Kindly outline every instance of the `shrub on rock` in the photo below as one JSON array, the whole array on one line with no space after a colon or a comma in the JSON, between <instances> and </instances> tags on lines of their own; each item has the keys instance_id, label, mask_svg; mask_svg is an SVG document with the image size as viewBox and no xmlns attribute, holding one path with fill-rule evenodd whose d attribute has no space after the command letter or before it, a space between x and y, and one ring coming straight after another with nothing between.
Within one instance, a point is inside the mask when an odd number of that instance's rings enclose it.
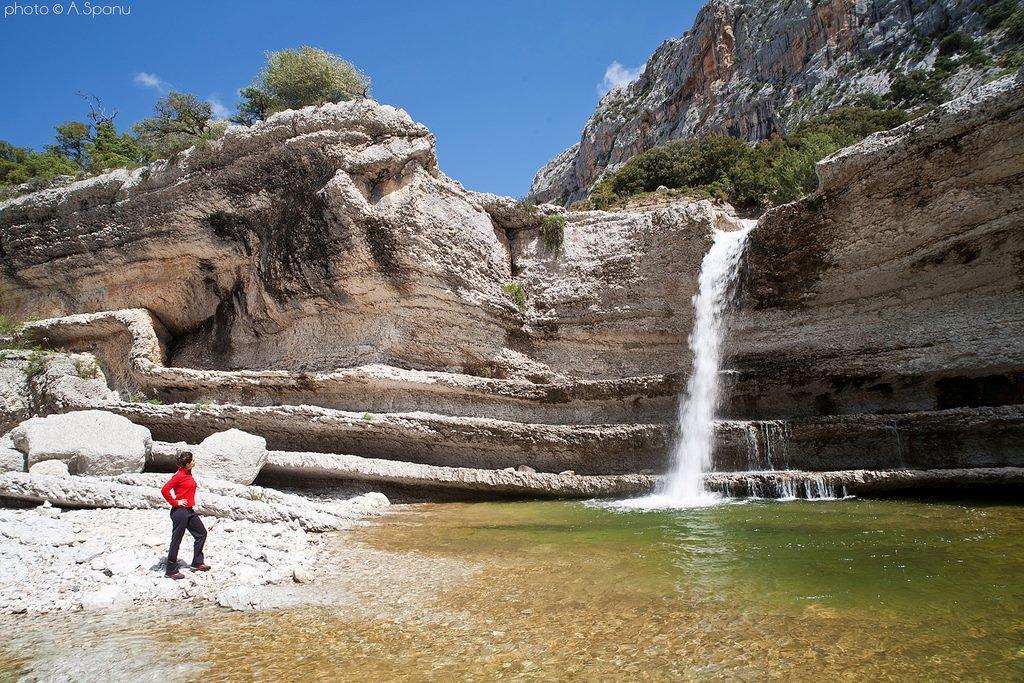
<instances>
[{"instance_id":1,"label":"shrub on rock","mask_svg":"<svg viewBox=\"0 0 1024 683\"><path fill-rule=\"evenodd\" d=\"M267 459L266 439L237 429L232 429L209 436L195 449L196 465L196 474L200 476L216 478L247 485L252 484L259 472L265 464Z\"/></svg>"},{"instance_id":2,"label":"shrub on rock","mask_svg":"<svg viewBox=\"0 0 1024 683\"><path fill-rule=\"evenodd\" d=\"M152 444L150 430L133 423L125 417L98 410L85 410L28 419L11 431L15 447L27 456L27 467L48 460L58 460L66 463L71 474L105 476L142 472Z\"/></svg>"}]
</instances>

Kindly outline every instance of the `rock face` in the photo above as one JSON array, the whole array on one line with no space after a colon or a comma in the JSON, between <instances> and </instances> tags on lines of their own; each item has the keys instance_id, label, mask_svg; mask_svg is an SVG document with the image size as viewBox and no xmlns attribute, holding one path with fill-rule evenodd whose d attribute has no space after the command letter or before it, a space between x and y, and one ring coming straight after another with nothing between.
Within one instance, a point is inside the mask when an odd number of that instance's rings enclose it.
<instances>
[{"instance_id":1,"label":"rock face","mask_svg":"<svg viewBox=\"0 0 1024 683\"><path fill-rule=\"evenodd\" d=\"M0 433L7 432L20 422L31 417L32 411L31 394L26 370L28 363L20 359L7 359L6 354L0 362Z\"/></svg>"},{"instance_id":2,"label":"rock face","mask_svg":"<svg viewBox=\"0 0 1024 683\"><path fill-rule=\"evenodd\" d=\"M26 384L33 411L64 412L100 407L145 427L159 440L194 444L232 427L267 440L266 476L327 487L350 481L513 495L586 495L634 488L665 467L675 432L676 401L689 373L693 294L713 229L735 227L728 206L664 198L646 208L620 213L566 211L551 204L532 209L510 199L466 191L436 171L430 135L397 110L364 101L282 114L252 129L235 129L211 150L132 174L112 174L0 204L0 313L70 315L26 323L20 337L55 350ZM1024 157L1024 84L1018 75L1001 79L885 135L878 135L821 163L821 189L808 199L771 212L753 229L724 348L725 412L716 429L719 470L1015 467L1022 465L1024 340L1021 281ZM287 193L269 180L284 158L298 166ZM97 374L71 372L73 358L96 359ZM106 202L82 204L90 191L115 185ZM395 241L373 242L382 224ZM239 481L253 481L258 454ZM544 237L551 225L562 226L554 241ZM163 450L149 466L166 467Z\"/></svg>"},{"instance_id":3,"label":"rock face","mask_svg":"<svg viewBox=\"0 0 1024 683\"><path fill-rule=\"evenodd\" d=\"M76 474L89 475L112 475L142 471L151 445L151 437L148 429L134 424L124 417L100 410L87 410L32 418L21 424L11 432L15 447L26 455L29 468L46 460L58 460L67 464L69 470Z\"/></svg>"},{"instance_id":4,"label":"rock face","mask_svg":"<svg viewBox=\"0 0 1024 683\"><path fill-rule=\"evenodd\" d=\"M13 442L5 439L0 439L0 473L4 472L15 471L20 472L25 471L25 455L19 451L13 448Z\"/></svg>"},{"instance_id":5,"label":"rock face","mask_svg":"<svg viewBox=\"0 0 1024 683\"><path fill-rule=\"evenodd\" d=\"M3 272L0 289L3 311L16 316L65 314L139 307L151 309L171 335L172 361L193 367L330 369L369 361L433 367L487 359L500 350L515 310L498 288L511 279L507 252L488 215L460 185L438 173L432 135L403 111L366 100L284 112L253 128L233 127L205 152L194 150L175 163L156 164L134 172L120 171L4 202L0 214ZM475 358L429 340L452 335L465 339Z\"/></svg>"},{"instance_id":6,"label":"rock face","mask_svg":"<svg viewBox=\"0 0 1024 683\"><path fill-rule=\"evenodd\" d=\"M547 250L540 235L540 218L554 209L525 210L506 198L469 192L437 171L433 138L402 111L367 100L285 112L251 128L234 127L208 150L128 173L121 171L0 203L0 310L13 317L65 315L145 307L155 318L154 355L170 365L210 369L275 369L315 372L371 364L537 380L573 376L600 378L671 371L678 367L692 319L689 303L708 233L725 212L709 203L625 214L570 214L561 251ZM99 335L99 322L77 339L78 349L101 355L117 334ZM654 297L641 291L662 266L672 272ZM522 308L503 290L515 281L525 292ZM131 387L123 368L107 364L103 368Z\"/></svg>"},{"instance_id":7,"label":"rock face","mask_svg":"<svg viewBox=\"0 0 1024 683\"><path fill-rule=\"evenodd\" d=\"M769 212L751 234L743 293L733 321L726 364L733 382L730 412L736 417L759 418L860 413L890 413L1024 404L1024 180L1024 74L1000 80L891 131L877 134L819 164L820 188L811 198Z\"/></svg>"},{"instance_id":8,"label":"rock face","mask_svg":"<svg viewBox=\"0 0 1024 683\"><path fill-rule=\"evenodd\" d=\"M231 429L214 434L204 439L195 450L197 473L204 477L211 477L246 485L252 484L267 460L266 439L237 429Z\"/></svg>"},{"instance_id":9,"label":"rock face","mask_svg":"<svg viewBox=\"0 0 1024 683\"><path fill-rule=\"evenodd\" d=\"M613 170L635 155L670 140L711 135L729 135L753 142L790 129L800 120L852 100L861 93L886 94L897 74L932 69L941 37L958 32L979 37L987 32L979 11L987 5L980 0L923 2L816 0L750 2L746 0L710 0L698 14L691 29L681 38L664 42L649 59L639 79L624 88L613 89L601 101L584 128L581 140L537 171L529 194L538 201L566 204L584 197L605 170ZM957 73L942 85L952 97L968 91L999 71L995 66L973 67L959 61Z\"/></svg>"}]
</instances>

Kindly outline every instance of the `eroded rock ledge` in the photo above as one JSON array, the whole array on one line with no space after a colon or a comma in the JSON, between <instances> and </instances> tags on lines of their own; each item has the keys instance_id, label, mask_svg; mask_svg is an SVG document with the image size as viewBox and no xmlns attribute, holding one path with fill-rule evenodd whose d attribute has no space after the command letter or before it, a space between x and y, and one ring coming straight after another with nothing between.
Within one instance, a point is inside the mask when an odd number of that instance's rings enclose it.
<instances>
[{"instance_id":1,"label":"eroded rock ledge","mask_svg":"<svg viewBox=\"0 0 1024 683\"><path fill-rule=\"evenodd\" d=\"M252 129L234 129L212 149L131 174L114 174L0 204L0 311L24 315L62 315L26 325L25 336L62 351L40 360L25 352L7 352L0 388L9 424L31 414L101 408L146 426L157 440L194 443L232 427L260 436L281 456L278 475L293 477L307 465L312 479L330 471L360 481L404 478L390 463L440 487L524 489L500 472L526 464L543 475L531 487L550 496L549 478L569 469L581 476L642 476L666 469L677 395L689 368L690 302L711 231L734 220L727 206L684 201L633 212L568 212L550 205L533 211L507 198L468 192L437 171L431 136L401 111L366 102L283 113ZM725 349L726 419L717 424L716 469L729 471L784 467L812 471L1022 466L1024 419L1024 298L1019 297L1024 153L1024 87L1017 73L822 162L822 188L810 198L765 215L754 230ZM539 226L543 216L565 218L562 248L546 247ZM527 294L520 308L502 288L514 280ZM580 491L614 490L615 484L590 480ZM417 467L479 470L472 475Z\"/></svg>"}]
</instances>

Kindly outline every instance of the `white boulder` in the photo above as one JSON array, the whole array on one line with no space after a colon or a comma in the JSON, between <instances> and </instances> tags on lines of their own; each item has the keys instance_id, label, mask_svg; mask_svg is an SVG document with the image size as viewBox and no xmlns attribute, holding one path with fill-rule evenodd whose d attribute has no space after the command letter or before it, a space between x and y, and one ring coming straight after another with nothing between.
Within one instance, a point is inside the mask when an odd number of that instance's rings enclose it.
<instances>
[{"instance_id":1,"label":"white boulder","mask_svg":"<svg viewBox=\"0 0 1024 683\"><path fill-rule=\"evenodd\" d=\"M21 472L25 471L25 458L24 454L14 448L13 440L9 434L0 437L0 472L17 471Z\"/></svg>"},{"instance_id":2,"label":"white boulder","mask_svg":"<svg viewBox=\"0 0 1024 683\"><path fill-rule=\"evenodd\" d=\"M196 466L195 474L204 477L216 478L245 485L251 484L267 461L266 439L237 429L231 429L207 437L195 449Z\"/></svg>"},{"instance_id":3,"label":"white boulder","mask_svg":"<svg viewBox=\"0 0 1024 683\"><path fill-rule=\"evenodd\" d=\"M81 597L82 608L87 611L123 608L132 602L128 596L124 595L121 587L114 585L105 585L96 590L87 592Z\"/></svg>"},{"instance_id":4,"label":"white boulder","mask_svg":"<svg viewBox=\"0 0 1024 683\"><path fill-rule=\"evenodd\" d=\"M47 460L57 460L67 463L70 473L82 475L103 476L142 472L153 441L149 429L133 423L125 417L97 409L30 418L11 431L15 447L26 455L28 467Z\"/></svg>"},{"instance_id":5,"label":"white boulder","mask_svg":"<svg viewBox=\"0 0 1024 683\"><path fill-rule=\"evenodd\" d=\"M44 460L46 461L37 462L30 466L29 473L33 475L70 476L69 469L67 463L59 460Z\"/></svg>"}]
</instances>

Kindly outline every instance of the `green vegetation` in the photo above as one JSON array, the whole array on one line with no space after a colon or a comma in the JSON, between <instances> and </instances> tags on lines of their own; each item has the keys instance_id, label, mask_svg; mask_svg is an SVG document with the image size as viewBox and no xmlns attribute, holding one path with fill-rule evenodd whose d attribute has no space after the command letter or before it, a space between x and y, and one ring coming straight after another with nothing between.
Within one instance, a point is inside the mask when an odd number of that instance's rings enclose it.
<instances>
[{"instance_id":1,"label":"green vegetation","mask_svg":"<svg viewBox=\"0 0 1024 683\"><path fill-rule=\"evenodd\" d=\"M557 252L561 250L564 240L564 230L566 223L566 217L554 215L544 217L541 222L541 236L546 248L552 252Z\"/></svg>"},{"instance_id":2,"label":"green vegetation","mask_svg":"<svg viewBox=\"0 0 1024 683\"><path fill-rule=\"evenodd\" d=\"M0 350L19 350L23 351L27 350L36 353L42 353L42 347L35 343L19 335L23 327L23 323L7 316L0 315Z\"/></svg>"},{"instance_id":3,"label":"green vegetation","mask_svg":"<svg viewBox=\"0 0 1024 683\"><path fill-rule=\"evenodd\" d=\"M266 118L274 113L287 109L368 97L370 88L370 79L352 64L338 56L320 49L306 46L295 49L267 53L267 62L254 83L241 92L242 101L238 106L238 114L231 120L248 125Z\"/></svg>"},{"instance_id":4,"label":"green vegetation","mask_svg":"<svg viewBox=\"0 0 1024 683\"><path fill-rule=\"evenodd\" d=\"M362 420L365 421L373 421L375 418L374 414L368 412L364 412L362 416Z\"/></svg>"},{"instance_id":5,"label":"green vegetation","mask_svg":"<svg viewBox=\"0 0 1024 683\"><path fill-rule=\"evenodd\" d=\"M501 291L512 299L521 312L525 311L526 299L526 293L522 286L518 283L511 282L501 287Z\"/></svg>"},{"instance_id":6,"label":"green vegetation","mask_svg":"<svg viewBox=\"0 0 1024 683\"><path fill-rule=\"evenodd\" d=\"M31 378L43 370L46 364L46 357L50 354L38 348L32 348L27 359L28 363L24 371L27 378Z\"/></svg>"},{"instance_id":7,"label":"green vegetation","mask_svg":"<svg viewBox=\"0 0 1024 683\"><path fill-rule=\"evenodd\" d=\"M0 199L14 196L16 187L27 184L29 190L40 189L59 176L83 177L119 168L133 169L151 161L169 158L190 147L201 147L222 136L229 122L213 118L211 105L188 93L171 92L157 100L152 116L139 121L128 131L119 130L116 122L117 112L108 113L98 96L83 94L89 108L82 120L69 120L55 127L54 141L41 151L15 146L0 139ZM283 109L368 96L370 84L368 77L342 58L319 49L303 46L298 49L267 53L267 62L254 83L242 91L238 114L232 121L249 125Z\"/></svg>"},{"instance_id":8,"label":"green vegetation","mask_svg":"<svg viewBox=\"0 0 1024 683\"><path fill-rule=\"evenodd\" d=\"M99 373L99 367L95 360L76 360L74 364L78 376L83 379L93 379L97 377Z\"/></svg>"},{"instance_id":9,"label":"green vegetation","mask_svg":"<svg viewBox=\"0 0 1024 683\"><path fill-rule=\"evenodd\" d=\"M992 2L979 11L984 18L986 27L991 30L1001 29L1005 31L1005 38L1016 41L1024 40L1024 5L1018 0L1002 0L998 2Z\"/></svg>"},{"instance_id":10,"label":"green vegetation","mask_svg":"<svg viewBox=\"0 0 1024 683\"><path fill-rule=\"evenodd\" d=\"M22 327L22 323L10 317L0 314L0 340L13 340L20 331ZM5 348L11 348L10 346Z\"/></svg>"},{"instance_id":11,"label":"green vegetation","mask_svg":"<svg viewBox=\"0 0 1024 683\"><path fill-rule=\"evenodd\" d=\"M221 137L228 123L221 121L213 121L211 103L199 101L194 95L176 92L172 92L158 100L154 108L154 116L140 121L133 127L140 143L150 152L150 156L156 158L169 158L189 147Z\"/></svg>"},{"instance_id":12,"label":"green vegetation","mask_svg":"<svg viewBox=\"0 0 1024 683\"><path fill-rule=\"evenodd\" d=\"M908 107L919 105L933 105L938 104L948 99L948 94L942 86L943 81L949 76L951 72L937 68L929 72L917 70L897 75L890 84L890 96L893 102L899 106ZM938 58L935 64L940 64Z\"/></svg>"},{"instance_id":13,"label":"green vegetation","mask_svg":"<svg viewBox=\"0 0 1024 683\"><path fill-rule=\"evenodd\" d=\"M587 200L588 208L606 208L620 203L629 196L654 191L661 185L674 189L681 189L694 196L728 200L742 208L762 208L795 200L816 188L815 163L832 152L854 143L874 132L891 128L908 120L910 116L902 110L858 106L839 108L824 115L813 117L802 123L786 138L778 136L751 146L736 138L716 136L695 140L673 141L638 155L599 182Z\"/></svg>"}]
</instances>

